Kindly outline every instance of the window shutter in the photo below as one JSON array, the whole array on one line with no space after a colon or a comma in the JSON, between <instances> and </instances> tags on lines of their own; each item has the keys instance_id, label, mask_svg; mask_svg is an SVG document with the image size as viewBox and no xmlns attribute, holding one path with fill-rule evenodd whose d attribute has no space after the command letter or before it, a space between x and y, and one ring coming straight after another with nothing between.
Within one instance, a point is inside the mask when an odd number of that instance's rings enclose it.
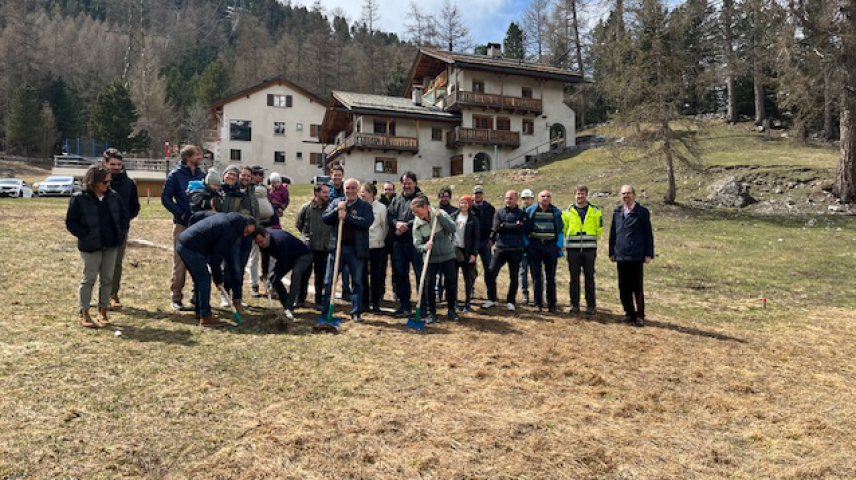
<instances>
[{"instance_id":1,"label":"window shutter","mask_svg":"<svg viewBox=\"0 0 856 480\"><path fill-rule=\"evenodd\" d=\"M292 97L291 95L287 95L286 98L286 107L292 107Z\"/></svg>"},{"instance_id":2,"label":"window shutter","mask_svg":"<svg viewBox=\"0 0 856 480\"><path fill-rule=\"evenodd\" d=\"M272 94L267 94L267 106L273 106L274 104L274 95Z\"/></svg>"}]
</instances>

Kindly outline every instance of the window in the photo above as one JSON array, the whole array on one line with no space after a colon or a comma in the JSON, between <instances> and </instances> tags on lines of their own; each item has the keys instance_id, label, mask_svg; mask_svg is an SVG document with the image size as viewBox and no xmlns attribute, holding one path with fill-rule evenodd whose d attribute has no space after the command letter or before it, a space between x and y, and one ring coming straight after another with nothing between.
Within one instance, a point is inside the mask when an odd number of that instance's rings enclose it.
<instances>
[{"instance_id":1,"label":"window","mask_svg":"<svg viewBox=\"0 0 856 480\"><path fill-rule=\"evenodd\" d=\"M274 163L281 163L281 164L286 162L286 153L282 151L275 151L274 154Z\"/></svg>"},{"instance_id":2,"label":"window","mask_svg":"<svg viewBox=\"0 0 856 480\"><path fill-rule=\"evenodd\" d=\"M384 122L377 121L374 122L373 133L377 135L384 135L388 134L394 136L396 133L395 122L389 122L388 124ZM387 124L389 128L387 130Z\"/></svg>"},{"instance_id":3,"label":"window","mask_svg":"<svg viewBox=\"0 0 856 480\"><path fill-rule=\"evenodd\" d=\"M531 120L524 119L522 125L523 134L526 135L534 135L534 122L535 121Z\"/></svg>"},{"instance_id":4,"label":"window","mask_svg":"<svg viewBox=\"0 0 856 480\"><path fill-rule=\"evenodd\" d=\"M531 87L522 87L522 91L521 96L524 98L532 98L533 92Z\"/></svg>"},{"instance_id":5,"label":"window","mask_svg":"<svg viewBox=\"0 0 856 480\"><path fill-rule=\"evenodd\" d=\"M242 153L240 149L231 149L230 152L230 161L235 162L241 162L242 158Z\"/></svg>"},{"instance_id":6,"label":"window","mask_svg":"<svg viewBox=\"0 0 856 480\"><path fill-rule=\"evenodd\" d=\"M511 122L509 118L501 118L501 117L496 119L496 129L499 130L506 131L510 131L511 129Z\"/></svg>"},{"instance_id":7,"label":"window","mask_svg":"<svg viewBox=\"0 0 856 480\"><path fill-rule=\"evenodd\" d=\"M285 122L274 122L274 135L277 136L285 136L286 134L286 126Z\"/></svg>"},{"instance_id":8,"label":"window","mask_svg":"<svg viewBox=\"0 0 856 480\"><path fill-rule=\"evenodd\" d=\"M252 130L251 121L241 120L230 120L230 140L237 141L251 141L252 135L251 136Z\"/></svg>"},{"instance_id":9,"label":"window","mask_svg":"<svg viewBox=\"0 0 856 480\"><path fill-rule=\"evenodd\" d=\"M302 152L296 152L296 159L298 160L302 160L303 156L302 157Z\"/></svg>"},{"instance_id":10,"label":"window","mask_svg":"<svg viewBox=\"0 0 856 480\"><path fill-rule=\"evenodd\" d=\"M310 164L313 165L320 165L322 162L322 154L320 153L310 153Z\"/></svg>"},{"instance_id":11,"label":"window","mask_svg":"<svg viewBox=\"0 0 856 480\"><path fill-rule=\"evenodd\" d=\"M492 117L473 116L473 127L477 129L493 129L493 121Z\"/></svg>"},{"instance_id":12,"label":"window","mask_svg":"<svg viewBox=\"0 0 856 480\"><path fill-rule=\"evenodd\" d=\"M478 93L484 93L485 89L484 88L484 82L482 81L473 81L472 84L472 91Z\"/></svg>"},{"instance_id":13,"label":"window","mask_svg":"<svg viewBox=\"0 0 856 480\"><path fill-rule=\"evenodd\" d=\"M380 173L397 174L397 160L390 158L375 158L375 173Z\"/></svg>"},{"instance_id":14,"label":"window","mask_svg":"<svg viewBox=\"0 0 856 480\"><path fill-rule=\"evenodd\" d=\"M292 107L292 95L281 95L267 94L267 105L279 108Z\"/></svg>"},{"instance_id":15,"label":"window","mask_svg":"<svg viewBox=\"0 0 856 480\"><path fill-rule=\"evenodd\" d=\"M301 132L303 131L303 124L301 123L297 123L296 126L296 131Z\"/></svg>"},{"instance_id":16,"label":"window","mask_svg":"<svg viewBox=\"0 0 856 480\"><path fill-rule=\"evenodd\" d=\"M432 128L432 140L438 141L442 141L442 130L439 128Z\"/></svg>"},{"instance_id":17,"label":"window","mask_svg":"<svg viewBox=\"0 0 856 480\"><path fill-rule=\"evenodd\" d=\"M433 167L433 178L440 178L442 175L442 167Z\"/></svg>"},{"instance_id":18,"label":"window","mask_svg":"<svg viewBox=\"0 0 856 480\"><path fill-rule=\"evenodd\" d=\"M310 136L314 138L316 138L320 137L321 129L321 125L311 124L310 125Z\"/></svg>"}]
</instances>

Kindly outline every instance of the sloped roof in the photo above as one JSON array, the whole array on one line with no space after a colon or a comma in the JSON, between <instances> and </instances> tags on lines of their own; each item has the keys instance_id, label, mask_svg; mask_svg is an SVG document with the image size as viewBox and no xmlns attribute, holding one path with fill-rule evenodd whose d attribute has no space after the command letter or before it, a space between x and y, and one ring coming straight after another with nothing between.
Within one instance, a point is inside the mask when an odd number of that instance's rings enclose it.
<instances>
[{"instance_id":1,"label":"sloped roof","mask_svg":"<svg viewBox=\"0 0 856 480\"><path fill-rule=\"evenodd\" d=\"M409 114L424 117L435 117L439 119L457 120L460 116L454 113L444 111L438 107L414 105L410 97L397 97L380 95L349 92L333 91L333 97L350 110L360 110L364 111L375 110L380 112L389 113Z\"/></svg>"},{"instance_id":2,"label":"sloped roof","mask_svg":"<svg viewBox=\"0 0 856 480\"><path fill-rule=\"evenodd\" d=\"M258 84L238 92L214 103L208 107L212 110L231 102L258 92L263 90L273 85L284 85L289 87L297 92L302 94L311 100L325 106L328 102L324 99L316 95L302 87L290 81L280 74L278 76L265 80Z\"/></svg>"}]
</instances>

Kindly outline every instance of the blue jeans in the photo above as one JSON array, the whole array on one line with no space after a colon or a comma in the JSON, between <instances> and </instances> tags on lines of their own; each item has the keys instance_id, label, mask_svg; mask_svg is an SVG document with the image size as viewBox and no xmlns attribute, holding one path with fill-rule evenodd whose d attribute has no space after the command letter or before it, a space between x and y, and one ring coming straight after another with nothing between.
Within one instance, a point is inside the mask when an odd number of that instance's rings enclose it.
<instances>
[{"instance_id":1,"label":"blue jeans","mask_svg":"<svg viewBox=\"0 0 856 480\"><path fill-rule=\"evenodd\" d=\"M179 242L176 247L176 251L183 262L191 276L194 284L194 301L196 314L202 316L208 316L212 314L210 304L211 282L211 277L208 268L208 257L198 252L186 248Z\"/></svg>"},{"instance_id":2,"label":"blue jeans","mask_svg":"<svg viewBox=\"0 0 856 480\"><path fill-rule=\"evenodd\" d=\"M529 275L529 255L525 253L520 265L519 279L520 287L524 294L528 296L529 288L528 273ZM537 283L537 280L534 281Z\"/></svg>"},{"instance_id":3,"label":"blue jeans","mask_svg":"<svg viewBox=\"0 0 856 480\"><path fill-rule=\"evenodd\" d=\"M412 310L411 297L411 289L409 275L411 264L418 281L423 265L423 257L412 244L398 242L394 244L394 261L396 266L398 287L399 303L399 310L408 311ZM424 290L423 295L428 294ZM423 298L423 304L425 304L424 297Z\"/></svg>"},{"instance_id":4,"label":"blue jeans","mask_svg":"<svg viewBox=\"0 0 856 480\"><path fill-rule=\"evenodd\" d=\"M353 287L350 293L352 305L350 312L351 315L358 315L362 312L363 278L363 270L367 259L358 259L356 253L355 247L351 245L342 245L341 250L341 258L339 267L340 273L346 266L350 271ZM329 311L330 301L330 297L334 275L335 257L335 253L331 253L328 257L327 269L325 277L324 287L323 308L322 312L325 314Z\"/></svg>"}]
</instances>

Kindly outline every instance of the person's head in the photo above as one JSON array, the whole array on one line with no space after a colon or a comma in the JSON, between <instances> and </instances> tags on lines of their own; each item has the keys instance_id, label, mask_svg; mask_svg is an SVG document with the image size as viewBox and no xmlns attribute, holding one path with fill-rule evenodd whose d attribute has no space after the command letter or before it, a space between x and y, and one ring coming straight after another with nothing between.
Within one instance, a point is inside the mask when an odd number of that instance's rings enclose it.
<instances>
[{"instance_id":1,"label":"person's head","mask_svg":"<svg viewBox=\"0 0 856 480\"><path fill-rule=\"evenodd\" d=\"M228 186L233 187L238 183L239 176L240 170L237 166L233 165L229 165L224 172L223 177L223 183Z\"/></svg>"},{"instance_id":2,"label":"person's head","mask_svg":"<svg viewBox=\"0 0 856 480\"><path fill-rule=\"evenodd\" d=\"M254 184L263 184L265 172L264 168L258 165L251 166L251 182Z\"/></svg>"},{"instance_id":3,"label":"person's head","mask_svg":"<svg viewBox=\"0 0 856 480\"><path fill-rule=\"evenodd\" d=\"M109 190L112 179L110 171L104 165L94 165L87 170L83 180L84 189L92 192L99 196L104 195Z\"/></svg>"},{"instance_id":4,"label":"person's head","mask_svg":"<svg viewBox=\"0 0 856 480\"><path fill-rule=\"evenodd\" d=\"M525 189L520 193L520 198L524 206L524 207L528 207L534 203L535 197L533 191L529 189Z\"/></svg>"},{"instance_id":5,"label":"person's head","mask_svg":"<svg viewBox=\"0 0 856 480\"><path fill-rule=\"evenodd\" d=\"M252 181L253 172L251 167L245 165L241 170L239 176L239 181L242 188L248 187Z\"/></svg>"},{"instance_id":6,"label":"person's head","mask_svg":"<svg viewBox=\"0 0 856 480\"><path fill-rule=\"evenodd\" d=\"M245 226L243 236L247 236L252 235L257 233L256 220L252 217L247 217ZM263 232L266 233L266 231L264 228L260 228L258 232L259 233Z\"/></svg>"},{"instance_id":7,"label":"person's head","mask_svg":"<svg viewBox=\"0 0 856 480\"><path fill-rule=\"evenodd\" d=\"M505 204L508 208L516 208L518 201L518 196L517 192L513 190L508 190L504 196Z\"/></svg>"},{"instance_id":8,"label":"person's head","mask_svg":"<svg viewBox=\"0 0 856 480\"><path fill-rule=\"evenodd\" d=\"M222 186L222 179L218 171L213 167L208 170L205 179L205 184L210 188L217 190Z\"/></svg>"},{"instance_id":9,"label":"person's head","mask_svg":"<svg viewBox=\"0 0 856 480\"><path fill-rule=\"evenodd\" d=\"M473 196L474 204L481 205L484 201L484 194L483 187L481 186L476 186L473 190Z\"/></svg>"},{"instance_id":10,"label":"person's head","mask_svg":"<svg viewBox=\"0 0 856 480\"><path fill-rule=\"evenodd\" d=\"M122 171L123 161L123 157L117 149L111 147L103 152L103 161L104 165L110 172L113 177L117 176Z\"/></svg>"},{"instance_id":11,"label":"person's head","mask_svg":"<svg viewBox=\"0 0 856 480\"><path fill-rule=\"evenodd\" d=\"M360 185L359 181L354 178L350 178L344 182L344 186L345 196L348 203L352 202L357 199L359 193Z\"/></svg>"},{"instance_id":12,"label":"person's head","mask_svg":"<svg viewBox=\"0 0 856 480\"><path fill-rule=\"evenodd\" d=\"M194 145L186 145L180 150L180 154L181 162L186 165L196 167L201 163L202 159L202 152L200 148Z\"/></svg>"},{"instance_id":13,"label":"person's head","mask_svg":"<svg viewBox=\"0 0 856 480\"><path fill-rule=\"evenodd\" d=\"M385 182L383 186L383 192L387 197L391 197L395 195L395 188L394 183L390 182Z\"/></svg>"},{"instance_id":14,"label":"person's head","mask_svg":"<svg viewBox=\"0 0 856 480\"><path fill-rule=\"evenodd\" d=\"M315 199L324 203L325 204L329 202L330 196L330 186L326 184L315 183L313 190Z\"/></svg>"},{"instance_id":15,"label":"person's head","mask_svg":"<svg viewBox=\"0 0 856 480\"><path fill-rule=\"evenodd\" d=\"M427 220L430 216L430 209L428 205L428 200L424 195L420 195L413 199L410 204L411 210L415 216L423 220Z\"/></svg>"},{"instance_id":16,"label":"person's head","mask_svg":"<svg viewBox=\"0 0 856 480\"><path fill-rule=\"evenodd\" d=\"M580 184L576 186L575 191L575 203L580 206L583 206L587 204L587 198L589 191L588 186Z\"/></svg>"},{"instance_id":17,"label":"person's head","mask_svg":"<svg viewBox=\"0 0 856 480\"><path fill-rule=\"evenodd\" d=\"M280 174L276 172L272 172L269 178L270 183L274 189L278 189L283 186L282 185L283 183L282 178Z\"/></svg>"},{"instance_id":18,"label":"person's head","mask_svg":"<svg viewBox=\"0 0 856 480\"><path fill-rule=\"evenodd\" d=\"M552 196L550 190L544 190L539 193L538 203L542 209L548 208L551 204L552 200Z\"/></svg>"},{"instance_id":19,"label":"person's head","mask_svg":"<svg viewBox=\"0 0 856 480\"><path fill-rule=\"evenodd\" d=\"M362 185L360 192L360 198L365 201L369 203L373 203L377 194L377 186L370 182L367 182Z\"/></svg>"},{"instance_id":20,"label":"person's head","mask_svg":"<svg viewBox=\"0 0 856 480\"><path fill-rule=\"evenodd\" d=\"M415 190L417 186L417 177L415 173L411 171L406 171L400 178L402 186L402 190L404 195L411 195Z\"/></svg>"},{"instance_id":21,"label":"person's head","mask_svg":"<svg viewBox=\"0 0 856 480\"><path fill-rule=\"evenodd\" d=\"M621 197L624 204L629 207L635 202L635 197L636 193L634 188L630 185L622 185L620 192Z\"/></svg>"},{"instance_id":22,"label":"person's head","mask_svg":"<svg viewBox=\"0 0 856 480\"><path fill-rule=\"evenodd\" d=\"M331 179L333 183L337 188L341 186L343 181L344 175L344 169L341 165L337 165L331 168L330 175Z\"/></svg>"},{"instance_id":23,"label":"person's head","mask_svg":"<svg viewBox=\"0 0 856 480\"><path fill-rule=\"evenodd\" d=\"M467 214L471 210L473 202L472 196L468 195L463 195L459 200L458 204L461 214Z\"/></svg>"},{"instance_id":24,"label":"person's head","mask_svg":"<svg viewBox=\"0 0 856 480\"><path fill-rule=\"evenodd\" d=\"M255 232L254 241L260 248L268 248L270 245L270 234L266 229L262 228Z\"/></svg>"},{"instance_id":25,"label":"person's head","mask_svg":"<svg viewBox=\"0 0 856 480\"><path fill-rule=\"evenodd\" d=\"M440 190L438 194L439 205L449 205L452 197L452 190L447 186L443 186Z\"/></svg>"}]
</instances>

